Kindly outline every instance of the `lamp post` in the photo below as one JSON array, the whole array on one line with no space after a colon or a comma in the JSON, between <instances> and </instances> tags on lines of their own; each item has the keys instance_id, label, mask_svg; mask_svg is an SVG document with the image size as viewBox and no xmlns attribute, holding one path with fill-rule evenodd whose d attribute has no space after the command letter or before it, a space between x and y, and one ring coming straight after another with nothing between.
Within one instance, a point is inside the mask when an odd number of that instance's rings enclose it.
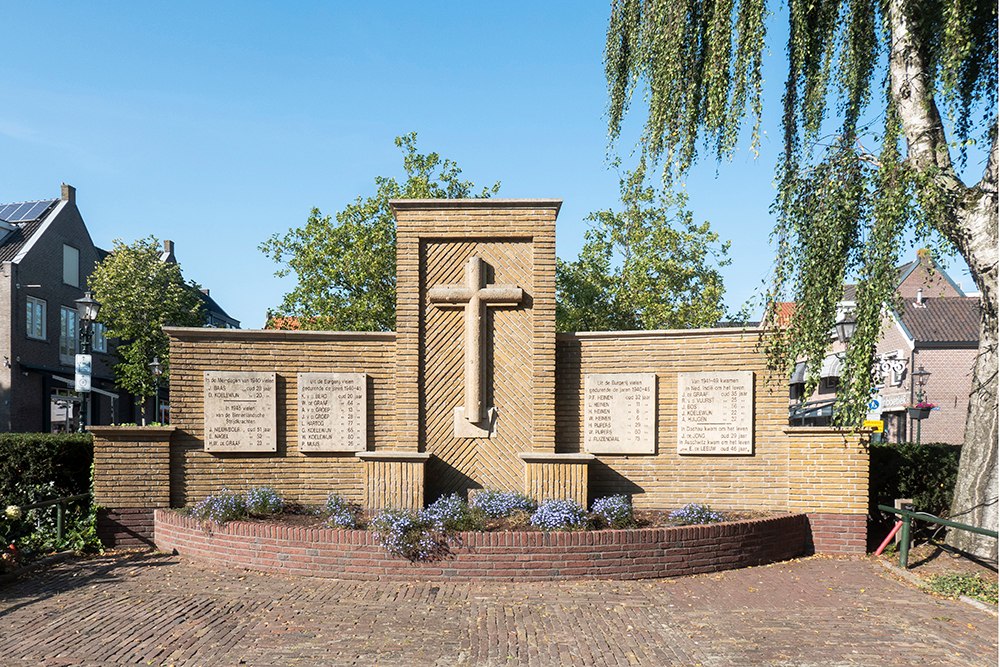
<instances>
[{"instance_id":1,"label":"lamp post","mask_svg":"<svg viewBox=\"0 0 1000 667\"><path fill-rule=\"evenodd\" d=\"M916 405L921 405L925 399L925 388L928 380L931 373L921 365L918 370L912 373L912 380L915 384L916 388L915 396L916 400ZM921 444L921 430L923 415L916 417L917 423L917 445Z\"/></svg>"},{"instance_id":2,"label":"lamp post","mask_svg":"<svg viewBox=\"0 0 1000 667\"><path fill-rule=\"evenodd\" d=\"M157 356L154 356L153 361L148 365L153 376L155 388L155 400L154 404L156 412L156 417L155 421L161 422L159 388L160 377L163 372L163 368Z\"/></svg>"},{"instance_id":3,"label":"lamp post","mask_svg":"<svg viewBox=\"0 0 1000 667\"><path fill-rule=\"evenodd\" d=\"M82 394L79 432L85 432L88 418L92 362L91 355L91 349L93 333L93 324L97 319L101 305L92 295L91 291L86 291L85 296L75 301L80 322L80 336L81 354L77 355L76 363L77 369L77 390Z\"/></svg>"}]
</instances>

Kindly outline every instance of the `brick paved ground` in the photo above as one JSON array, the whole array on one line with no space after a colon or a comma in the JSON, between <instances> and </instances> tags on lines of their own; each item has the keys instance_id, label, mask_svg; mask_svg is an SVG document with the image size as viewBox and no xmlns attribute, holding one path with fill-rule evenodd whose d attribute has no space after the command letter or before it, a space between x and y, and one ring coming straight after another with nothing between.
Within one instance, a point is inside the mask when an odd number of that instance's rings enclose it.
<instances>
[{"instance_id":1,"label":"brick paved ground","mask_svg":"<svg viewBox=\"0 0 1000 667\"><path fill-rule=\"evenodd\" d=\"M815 558L713 575L644 582L585 582L532 584L364 583L287 577L232 570L207 569L178 557L145 553L70 561L0 588L0 665L391 665L395 667L430 665L880 665L997 665L997 618L959 602L935 598L893 580L872 561Z\"/></svg>"}]
</instances>

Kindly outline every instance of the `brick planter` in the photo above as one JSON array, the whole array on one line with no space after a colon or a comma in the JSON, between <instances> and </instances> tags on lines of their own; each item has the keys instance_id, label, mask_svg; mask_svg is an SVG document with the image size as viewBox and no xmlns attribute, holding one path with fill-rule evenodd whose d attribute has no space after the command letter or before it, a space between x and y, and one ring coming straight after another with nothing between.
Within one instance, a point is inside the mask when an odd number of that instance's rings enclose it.
<instances>
[{"instance_id":1,"label":"brick planter","mask_svg":"<svg viewBox=\"0 0 1000 667\"><path fill-rule=\"evenodd\" d=\"M640 579L679 576L752 566L793 558L807 552L807 517L802 514L701 526L557 533L521 532L460 534L449 558L440 561L412 563L384 552L368 531L300 527L252 522L235 522L211 527L167 509L154 512L156 547L211 564L290 574L357 580L390 580L511 581L589 579Z\"/></svg>"}]
</instances>

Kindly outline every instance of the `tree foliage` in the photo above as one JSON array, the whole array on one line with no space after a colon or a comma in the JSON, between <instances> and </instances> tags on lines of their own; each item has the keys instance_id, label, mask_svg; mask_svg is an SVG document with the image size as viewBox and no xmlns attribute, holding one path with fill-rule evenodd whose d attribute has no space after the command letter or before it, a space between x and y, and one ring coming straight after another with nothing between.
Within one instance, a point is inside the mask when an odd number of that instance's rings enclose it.
<instances>
[{"instance_id":1,"label":"tree foliage","mask_svg":"<svg viewBox=\"0 0 1000 667\"><path fill-rule=\"evenodd\" d=\"M358 197L332 218L314 207L305 225L271 237L260 246L261 250L282 267L275 273L280 278L295 273L298 283L285 297L274 316L296 318L300 329L367 330L391 330L395 327L396 229L388 201L398 198L431 198L452 199L476 196L487 198L499 190L499 182L474 194L475 184L460 178L461 170L456 163L435 153L418 153L416 132L395 138L396 146L402 149L405 178L402 183L391 177L375 177L376 194Z\"/></svg>"},{"instance_id":2,"label":"tree foliage","mask_svg":"<svg viewBox=\"0 0 1000 667\"><path fill-rule=\"evenodd\" d=\"M728 241L721 243L707 222L696 224L691 213L686 210L686 194L658 192L644 184L644 172L638 170L621 179L622 211L602 210L590 214L586 220L592 225L585 234L585 243L578 258L574 262L557 261L557 327L561 331L657 329L713 326L723 317L723 280L718 268L727 264Z\"/></svg>"},{"instance_id":3,"label":"tree foliage","mask_svg":"<svg viewBox=\"0 0 1000 667\"><path fill-rule=\"evenodd\" d=\"M845 280L857 277L857 326L842 373L835 418L843 425L860 424L872 381L871 360L880 331L884 307L895 299L895 266L912 238L962 255L982 296L981 344L974 373L973 392L953 511L976 524L997 522L997 166L997 3L987 0L787 0L787 71L782 102L782 152L777 164L774 241L777 253L766 318L774 323L778 302L791 299L797 304L791 329L769 338L770 363L789 372L797 358L807 357L812 383L827 345ZM762 55L767 48L765 0L613 0L605 57L612 138L617 137L635 90L642 89L649 107L641 141L641 162L663 162L666 183L686 174L704 147L718 159L731 157L749 120L750 146L756 148L761 126ZM952 158L964 165L968 143L976 141L989 151L979 183L964 184ZM986 547L996 555L996 541Z\"/></svg>"},{"instance_id":4,"label":"tree foliage","mask_svg":"<svg viewBox=\"0 0 1000 667\"><path fill-rule=\"evenodd\" d=\"M151 236L126 245L122 240L114 240L112 253L98 264L88 280L88 286L101 304L99 319L107 328L107 336L118 339L117 354L120 360L114 367L117 385L134 395L139 402L155 394L156 383L148 365L157 356L165 369L161 383L169 375L169 345L167 335L161 330L165 326L201 326L204 322L204 313L197 286L184 280L180 265L160 260L160 241Z\"/></svg>"}]
</instances>

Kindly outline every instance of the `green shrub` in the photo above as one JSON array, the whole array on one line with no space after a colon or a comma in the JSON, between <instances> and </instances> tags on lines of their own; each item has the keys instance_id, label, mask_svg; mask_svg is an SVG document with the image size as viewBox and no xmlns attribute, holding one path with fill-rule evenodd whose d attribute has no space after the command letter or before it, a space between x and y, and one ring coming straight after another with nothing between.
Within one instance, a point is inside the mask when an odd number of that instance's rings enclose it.
<instances>
[{"instance_id":1,"label":"green shrub","mask_svg":"<svg viewBox=\"0 0 1000 667\"><path fill-rule=\"evenodd\" d=\"M93 445L91 434L1 433L0 438L0 499L6 504L26 504L36 499L28 500L33 490L43 485L50 487L52 495L38 500L89 492L91 483L90 477L93 458Z\"/></svg>"},{"instance_id":2,"label":"green shrub","mask_svg":"<svg viewBox=\"0 0 1000 667\"><path fill-rule=\"evenodd\" d=\"M896 498L913 498L916 510L946 517L950 507L958 466L961 447L953 445L904 443L900 444L873 444L870 448L870 512L872 517L878 517L877 505L882 504L891 506Z\"/></svg>"}]
</instances>

